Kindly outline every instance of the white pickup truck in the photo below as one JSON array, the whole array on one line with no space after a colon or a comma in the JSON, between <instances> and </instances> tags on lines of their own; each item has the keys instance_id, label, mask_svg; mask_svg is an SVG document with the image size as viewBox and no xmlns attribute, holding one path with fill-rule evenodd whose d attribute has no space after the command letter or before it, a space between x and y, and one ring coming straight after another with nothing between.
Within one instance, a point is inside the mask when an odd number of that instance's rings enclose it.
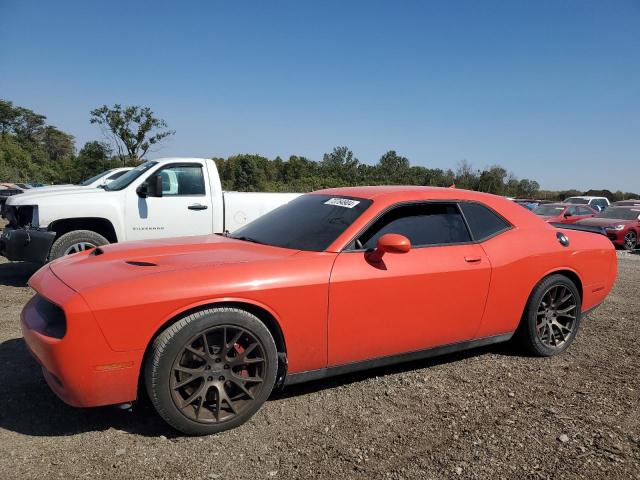
<instances>
[{"instance_id":1,"label":"white pickup truck","mask_svg":"<svg viewBox=\"0 0 640 480\"><path fill-rule=\"evenodd\" d=\"M81 187L50 191L32 191L10 197L2 210L2 216L9 221L0 236L0 254L10 260L20 260L44 263L68 254L114 242L220 233L236 229L299 195L295 193L257 193L223 192L215 161L209 159L189 158L164 158L145 162L100 188Z\"/></svg>"}]
</instances>

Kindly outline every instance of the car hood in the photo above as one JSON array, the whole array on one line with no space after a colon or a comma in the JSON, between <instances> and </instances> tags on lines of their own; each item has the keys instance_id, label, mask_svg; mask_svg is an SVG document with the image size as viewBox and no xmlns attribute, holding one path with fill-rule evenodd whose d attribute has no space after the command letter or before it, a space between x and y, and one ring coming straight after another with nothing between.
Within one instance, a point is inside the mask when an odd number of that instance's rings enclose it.
<instances>
[{"instance_id":1,"label":"car hood","mask_svg":"<svg viewBox=\"0 0 640 480\"><path fill-rule=\"evenodd\" d=\"M86 253L85 252L64 257L51 263L50 267L54 274L69 287L78 292L82 292L103 285L131 280L137 277L160 274L166 272L204 267L213 267L283 259L295 255L299 251L246 242L217 235L132 242L103 246Z\"/></svg>"},{"instance_id":2,"label":"car hood","mask_svg":"<svg viewBox=\"0 0 640 480\"><path fill-rule=\"evenodd\" d=\"M620 224L624 225L628 224L632 222L631 220L615 219L603 218L589 218L581 220L577 223L585 225L604 227L616 225L620 225Z\"/></svg>"},{"instance_id":3,"label":"car hood","mask_svg":"<svg viewBox=\"0 0 640 480\"><path fill-rule=\"evenodd\" d=\"M25 205L36 205L46 199L59 197L64 195L68 196L73 195L101 195L106 193L104 189L88 187L69 186L67 187L61 186L59 187L42 187L35 189L10 197L7 201L7 205L12 205L16 206Z\"/></svg>"}]
</instances>

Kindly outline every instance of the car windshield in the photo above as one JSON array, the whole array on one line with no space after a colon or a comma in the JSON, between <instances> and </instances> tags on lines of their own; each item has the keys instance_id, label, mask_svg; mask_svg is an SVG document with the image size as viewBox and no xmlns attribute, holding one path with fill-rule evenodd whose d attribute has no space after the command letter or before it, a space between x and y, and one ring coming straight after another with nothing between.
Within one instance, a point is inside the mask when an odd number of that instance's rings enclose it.
<instances>
[{"instance_id":1,"label":"car windshield","mask_svg":"<svg viewBox=\"0 0 640 480\"><path fill-rule=\"evenodd\" d=\"M586 199L575 197L571 197L564 200L564 203L579 204L585 204L585 205L589 203L590 202Z\"/></svg>"},{"instance_id":2,"label":"car windshield","mask_svg":"<svg viewBox=\"0 0 640 480\"><path fill-rule=\"evenodd\" d=\"M106 185L104 189L108 191L116 191L124 189L126 187L139 177L145 172L158 163L154 161L148 161L143 163L135 168L127 172L120 177Z\"/></svg>"},{"instance_id":3,"label":"car windshield","mask_svg":"<svg viewBox=\"0 0 640 480\"><path fill-rule=\"evenodd\" d=\"M640 214L640 208L611 207L601 212L594 216L597 218L615 219L624 220L633 220L638 218Z\"/></svg>"},{"instance_id":4,"label":"car windshield","mask_svg":"<svg viewBox=\"0 0 640 480\"><path fill-rule=\"evenodd\" d=\"M555 216L560 214L565 208L564 206L545 205L541 205L536 208L533 212L537 215L544 216Z\"/></svg>"},{"instance_id":5,"label":"car windshield","mask_svg":"<svg viewBox=\"0 0 640 480\"><path fill-rule=\"evenodd\" d=\"M235 231L230 237L237 239L284 248L311 251L322 251L329 247L371 204L371 200L359 198L312 194L308 194L299 197L284 205L258 218L247 225Z\"/></svg>"},{"instance_id":6,"label":"car windshield","mask_svg":"<svg viewBox=\"0 0 640 480\"><path fill-rule=\"evenodd\" d=\"M83 181L78 184L80 186L88 186L92 183L98 180L109 173L112 170L108 170Z\"/></svg>"}]
</instances>

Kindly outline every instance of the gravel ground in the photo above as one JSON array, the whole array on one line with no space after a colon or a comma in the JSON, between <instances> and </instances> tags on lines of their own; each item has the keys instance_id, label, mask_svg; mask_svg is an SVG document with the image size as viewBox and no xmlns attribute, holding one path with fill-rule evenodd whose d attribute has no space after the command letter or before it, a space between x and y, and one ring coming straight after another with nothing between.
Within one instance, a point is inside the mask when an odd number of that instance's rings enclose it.
<instances>
[{"instance_id":1,"label":"gravel ground","mask_svg":"<svg viewBox=\"0 0 640 480\"><path fill-rule=\"evenodd\" d=\"M278 478L437 478L640 478L640 365L637 346L640 340L640 255L619 253L619 278L609 299L585 321L574 345L562 356L546 359L524 357L508 346L498 346L289 388L272 398L250 422L233 431L205 438L183 438L163 425L149 406L136 406L132 412L109 408L79 410L65 406L49 391L20 336L18 320L21 308L32 293L25 283L34 269L33 265L0 263L0 469L2 478L147 478L187 479Z\"/></svg>"}]
</instances>

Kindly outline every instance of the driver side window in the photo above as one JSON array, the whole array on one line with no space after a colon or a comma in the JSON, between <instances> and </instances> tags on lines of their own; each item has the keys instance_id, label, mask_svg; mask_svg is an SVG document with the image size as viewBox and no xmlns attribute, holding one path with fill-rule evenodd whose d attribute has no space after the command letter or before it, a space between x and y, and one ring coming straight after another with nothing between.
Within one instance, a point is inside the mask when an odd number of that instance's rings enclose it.
<instances>
[{"instance_id":1,"label":"driver side window","mask_svg":"<svg viewBox=\"0 0 640 480\"><path fill-rule=\"evenodd\" d=\"M409 239L413 247L433 245L454 244L470 242L471 238L459 209L456 204L440 203L419 204L399 206L385 214L360 236L356 242L356 248L372 249L376 247L378 239L383 235L389 233L401 234Z\"/></svg>"},{"instance_id":2,"label":"driver side window","mask_svg":"<svg viewBox=\"0 0 640 480\"><path fill-rule=\"evenodd\" d=\"M158 173L162 180L162 196L182 196L205 195L205 186L204 177L201 165L175 165L164 168Z\"/></svg>"}]
</instances>

